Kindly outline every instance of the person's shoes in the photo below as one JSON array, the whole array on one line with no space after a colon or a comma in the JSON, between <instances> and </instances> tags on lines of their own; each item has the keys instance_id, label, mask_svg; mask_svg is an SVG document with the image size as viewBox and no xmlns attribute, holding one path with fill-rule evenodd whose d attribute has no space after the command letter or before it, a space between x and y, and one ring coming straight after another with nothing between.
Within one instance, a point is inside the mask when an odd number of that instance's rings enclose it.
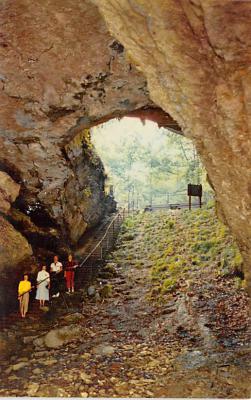
<instances>
[{"instance_id":1,"label":"person's shoes","mask_svg":"<svg viewBox=\"0 0 251 400\"><path fill-rule=\"evenodd\" d=\"M56 294L52 295L53 298L58 297L59 297L59 292Z\"/></svg>"},{"instance_id":2,"label":"person's shoes","mask_svg":"<svg viewBox=\"0 0 251 400\"><path fill-rule=\"evenodd\" d=\"M74 288L72 288L71 292L74 293Z\"/></svg>"},{"instance_id":3,"label":"person's shoes","mask_svg":"<svg viewBox=\"0 0 251 400\"><path fill-rule=\"evenodd\" d=\"M71 292L69 288L67 292L66 293L66 294L70 294Z\"/></svg>"}]
</instances>

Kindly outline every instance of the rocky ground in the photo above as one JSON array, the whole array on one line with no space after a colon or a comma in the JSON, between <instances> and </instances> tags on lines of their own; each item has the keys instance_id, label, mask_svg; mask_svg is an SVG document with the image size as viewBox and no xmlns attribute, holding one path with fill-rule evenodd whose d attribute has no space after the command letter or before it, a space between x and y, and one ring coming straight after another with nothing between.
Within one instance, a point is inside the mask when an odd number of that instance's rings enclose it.
<instances>
[{"instance_id":1,"label":"rocky ground","mask_svg":"<svg viewBox=\"0 0 251 400\"><path fill-rule=\"evenodd\" d=\"M200 234L208 230L208 242L213 236L218 238L210 248L209 244L201 250L202 237L199 241L191 219L193 215L176 212L172 214L146 213L127 221L115 249L107 266L93 286L66 298L70 313L66 309L62 299L56 300L51 310L38 319L30 317L25 321L19 320L16 325L8 329L8 337L13 351L1 364L1 396L127 397L203 397L248 398L250 393L249 378L250 374L247 319L247 298L242 281L232 273L239 260L235 247L228 259L224 251L232 245L232 240L211 215L211 211L194 211L193 219L200 228ZM187 238L188 228L194 232ZM181 251L186 262L181 261Z\"/></svg>"}]
</instances>

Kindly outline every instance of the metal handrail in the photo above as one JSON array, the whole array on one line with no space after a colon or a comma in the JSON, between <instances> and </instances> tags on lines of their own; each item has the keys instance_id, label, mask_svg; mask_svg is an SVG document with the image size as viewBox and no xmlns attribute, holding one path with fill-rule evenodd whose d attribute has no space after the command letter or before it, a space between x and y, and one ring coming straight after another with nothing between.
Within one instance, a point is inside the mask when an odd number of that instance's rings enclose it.
<instances>
[{"instance_id":1,"label":"metal handrail","mask_svg":"<svg viewBox=\"0 0 251 400\"><path fill-rule=\"evenodd\" d=\"M83 267L83 266L85 263L106 238L111 226L113 225L115 221L119 219L120 216L123 222L123 215L121 216L120 212L119 213L115 215L115 216L110 223L107 228L104 234L97 244L95 246L88 254L81 263L78 267L79 268Z\"/></svg>"}]
</instances>

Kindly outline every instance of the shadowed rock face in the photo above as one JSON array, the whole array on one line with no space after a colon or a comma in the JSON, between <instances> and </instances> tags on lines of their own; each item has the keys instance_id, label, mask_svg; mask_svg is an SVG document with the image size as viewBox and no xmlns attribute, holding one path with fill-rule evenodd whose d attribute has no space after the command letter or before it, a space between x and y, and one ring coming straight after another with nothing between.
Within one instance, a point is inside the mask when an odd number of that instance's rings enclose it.
<instances>
[{"instance_id":1,"label":"shadowed rock face","mask_svg":"<svg viewBox=\"0 0 251 400\"><path fill-rule=\"evenodd\" d=\"M186 135L193 139L207 169L210 180L215 190L220 214L237 238L247 266L251 264L251 118L251 3L247 1L221 0L153 0L94 0L105 18L112 33L125 47L132 61L146 76L151 99L177 121Z\"/></svg>"}]
</instances>

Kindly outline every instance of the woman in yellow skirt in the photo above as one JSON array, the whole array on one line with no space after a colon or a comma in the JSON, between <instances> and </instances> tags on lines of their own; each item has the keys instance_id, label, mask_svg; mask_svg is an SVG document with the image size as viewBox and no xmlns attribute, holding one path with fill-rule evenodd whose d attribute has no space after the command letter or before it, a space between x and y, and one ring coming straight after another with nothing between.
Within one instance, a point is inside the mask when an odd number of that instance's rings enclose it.
<instances>
[{"instance_id":1,"label":"woman in yellow skirt","mask_svg":"<svg viewBox=\"0 0 251 400\"><path fill-rule=\"evenodd\" d=\"M24 278L23 280L19 282L18 291L18 297L20 304L20 311L22 318L25 318L26 314L28 310L29 300L29 293L31 289L31 282L27 279L29 279L28 274L24 274Z\"/></svg>"}]
</instances>

